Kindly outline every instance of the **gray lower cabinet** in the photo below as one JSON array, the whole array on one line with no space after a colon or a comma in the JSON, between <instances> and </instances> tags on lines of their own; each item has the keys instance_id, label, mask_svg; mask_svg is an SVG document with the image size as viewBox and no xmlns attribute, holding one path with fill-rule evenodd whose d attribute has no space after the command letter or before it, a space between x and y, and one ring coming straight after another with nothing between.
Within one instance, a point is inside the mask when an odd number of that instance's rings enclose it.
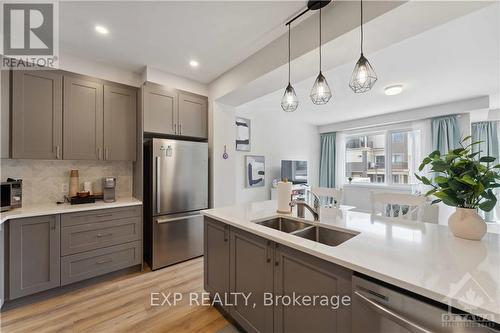
<instances>
[{"instance_id":1,"label":"gray lower cabinet","mask_svg":"<svg viewBox=\"0 0 500 333\"><path fill-rule=\"evenodd\" d=\"M133 89L110 85L104 85L104 160L111 160L136 161L136 138L137 90Z\"/></svg>"},{"instance_id":2,"label":"gray lower cabinet","mask_svg":"<svg viewBox=\"0 0 500 333\"><path fill-rule=\"evenodd\" d=\"M63 137L64 149L64 159L77 160L94 160L103 159L103 85L95 81L64 75L64 133Z\"/></svg>"},{"instance_id":3,"label":"gray lower cabinet","mask_svg":"<svg viewBox=\"0 0 500 333\"><path fill-rule=\"evenodd\" d=\"M352 272L344 268L282 245L276 244L275 259L274 293L276 297L286 295L290 296L297 295L307 295L311 297L327 296L328 298L347 295L351 295L351 284ZM274 311L274 333L313 332L317 333L326 332L351 332L351 306L341 306L337 309L333 309L330 305L326 306L319 304L308 306L299 306L278 304Z\"/></svg>"},{"instance_id":4,"label":"gray lower cabinet","mask_svg":"<svg viewBox=\"0 0 500 333\"><path fill-rule=\"evenodd\" d=\"M351 332L351 306L344 306L334 309L337 297L341 300L342 296L350 296L352 271L294 249L287 247L212 219L205 217L205 288L213 297L214 293L224 293L228 290L233 293L252 293L246 305L242 296L236 298L232 294L231 305L226 308L232 318L248 332L300 333L305 332ZM283 297L293 299L294 294L301 297L305 296L316 300L327 297L331 303L326 305L317 301L313 304L298 305L290 304ZM264 293L274 301L272 305L263 303Z\"/></svg>"},{"instance_id":5,"label":"gray lower cabinet","mask_svg":"<svg viewBox=\"0 0 500 333\"><path fill-rule=\"evenodd\" d=\"M142 243L139 241L108 247L92 251L89 251L68 256L62 257L61 262L61 285L65 285L97 276L108 273L128 267L140 264L142 260Z\"/></svg>"},{"instance_id":6,"label":"gray lower cabinet","mask_svg":"<svg viewBox=\"0 0 500 333\"><path fill-rule=\"evenodd\" d=\"M229 226L225 224L206 217L205 216L204 223L204 289L212 295L212 298L216 293L222 297L229 292L230 286L229 282L230 276L230 270L229 272L230 263L229 230Z\"/></svg>"},{"instance_id":7,"label":"gray lower cabinet","mask_svg":"<svg viewBox=\"0 0 500 333\"><path fill-rule=\"evenodd\" d=\"M241 295L237 297L232 301L233 305L230 309L231 316L248 332L273 332L273 306L264 306L264 293L273 293L273 272L274 268L273 255L273 245L271 241L265 239L243 231L232 228L230 234L231 259L230 266L230 292L234 295L234 293L243 293L247 295L251 294L247 302Z\"/></svg>"},{"instance_id":8,"label":"gray lower cabinet","mask_svg":"<svg viewBox=\"0 0 500 333\"><path fill-rule=\"evenodd\" d=\"M12 75L12 113L11 136L12 158L27 159L62 159L63 131L63 115L62 106L63 100L62 89L63 76L59 71L32 70L13 70Z\"/></svg>"},{"instance_id":9,"label":"gray lower cabinet","mask_svg":"<svg viewBox=\"0 0 500 333\"><path fill-rule=\"evenodd\" d=\"M61 255L64 256L87 251L110 246L138 240L142 238L142 225L140 216L114 220L102 221L97 221L88 223L69 225L65 215L63 215L61 233Z\"/></svg>"},{"instance_id":10,"label":"gray lower cabinet","mask_svg":"<svg viewBox=\"0 0 500 333\"><path fill-rule=\"evenodd\" d=\"M206 97L186 92L179 92L178 97L178 134L184 136L202 138L208 138L208 100Z\"/></svg>"},{"instance_id":11,"label":"gray lower cabinet","mask_svg":"<svg viewBox=\"0 0 500 333\"><path fill-rule=\"evenodd\" d=\"M176 90L168 89L159 85L147 82L145 85L143 90L144 118L144 132L173 135L177 134L178 99Z\"/></svg>"},{"instance_id":12,"label":"gray lower cabinet","mask_svg":"<svg viewBox=\"0 0 500 333\"><path fill-rule=\"evenodd\" d=\"M59 215L49 215L36 217L16 219L10 221L9 241L9 299L14 299L56 287L60 285L60 222Z\"/></svg>"},{"instance_id":13,"label":"gray lower cabinet","mask_svg":"<svg viewBox=\"0 0 500 333\"><path fill-rule=\"evenodd\" d=\"M61 285L69 284L142 263L142 206L130 206L127 207L63 214L61 218Z\"/></svg>"}]
</instances>

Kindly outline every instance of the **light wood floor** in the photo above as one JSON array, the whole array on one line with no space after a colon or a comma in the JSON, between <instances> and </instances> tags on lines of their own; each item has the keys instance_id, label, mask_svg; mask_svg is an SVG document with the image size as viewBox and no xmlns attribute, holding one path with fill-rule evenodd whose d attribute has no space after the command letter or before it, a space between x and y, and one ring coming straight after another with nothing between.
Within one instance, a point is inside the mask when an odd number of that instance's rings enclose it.
<instances>
[{"instance_id":1,"label":"light wood floor","mask_svg":"<svg viewBox=\"0 0 500 333\"><path fill-rule=\"evenodd\" d=\"M204 306L190 306L187 294L191 292L203 292L203 259L199 258L160 270L152 272L138 272L103 282L45 300L6 311L0 314L0 329L1 333L16 332L170 332L216 332L229 324L215 308ZM150 302L151 292L181 292L187 295L183 301L175 306L151 306Z\"/></svg>"}]
</instances>

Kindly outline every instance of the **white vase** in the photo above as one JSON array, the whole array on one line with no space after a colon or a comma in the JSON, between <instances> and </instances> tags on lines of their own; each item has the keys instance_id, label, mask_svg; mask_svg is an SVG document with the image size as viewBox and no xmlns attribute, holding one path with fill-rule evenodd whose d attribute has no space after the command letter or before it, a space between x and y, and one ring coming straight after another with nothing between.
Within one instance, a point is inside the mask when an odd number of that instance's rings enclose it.
<instances>
[{"instance_id":1,"label":"white vase","mask_svg":"<svg viewBox=\"0 0 500 333\"><path fill-rule=\"evenodd\" d=\"M451 214L448 220L448 224L450 229L455 236L461 238L472 240L481 240L487 231L487 227L485 222L477 212L476 209L461 208L457 207L455 212Z\"/></svg>"}]
</instances>

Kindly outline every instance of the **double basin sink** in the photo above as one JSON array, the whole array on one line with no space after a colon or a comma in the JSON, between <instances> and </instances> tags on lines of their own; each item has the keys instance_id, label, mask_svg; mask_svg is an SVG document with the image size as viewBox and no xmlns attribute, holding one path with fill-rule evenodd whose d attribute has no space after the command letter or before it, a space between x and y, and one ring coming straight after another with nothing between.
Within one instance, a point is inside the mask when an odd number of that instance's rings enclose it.
<instances>
[{"instance_id":1,"label":"double basin sink","mask_svg":"<svg viewBox=\"0 0 500 333\"><path fill-rule=\"evenodd\" d=\"M337 246L357 235L357 233L349 232L326 228L325 227L312 225L308 223L282 217L278 217L266 220L255 223L257 224L310 240L330 246Z\"/></svg>"}]
</instances>

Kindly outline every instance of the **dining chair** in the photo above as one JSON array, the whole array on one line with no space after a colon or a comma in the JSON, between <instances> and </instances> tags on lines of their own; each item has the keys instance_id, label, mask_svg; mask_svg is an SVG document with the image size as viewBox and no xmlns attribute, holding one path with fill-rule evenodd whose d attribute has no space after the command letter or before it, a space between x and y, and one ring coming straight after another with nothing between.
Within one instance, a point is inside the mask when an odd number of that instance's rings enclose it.
<instances>
[{"instance_id":1,"label":"dining chair","mask_svg":"<svg viewBox=\"0 0 500 333\"><path fill-rule=\"evenodd\" d=\"M326 206L329 207L339 208L342 203L343 205L343 189L328 188L322 187L311 187L311 192L313 193L322 199L326 197L325 201L322 200L322 206L325 206L324 201L325 203L326 200Z\"/></svg>"},{"instance_id":2,"label":"dining chair","mask_svg":"<svg viewBox=\"0 0 500 333\"><path fill-rule=\"evenodd\" d=\"M424 207L427 201L426 197L409 194L382 192L375 193L375 192L371 190L371 214L374 216L381 216L385 219L408 220L417 221L421 222L423 217Z\"/></svg>"}]
</instances>

